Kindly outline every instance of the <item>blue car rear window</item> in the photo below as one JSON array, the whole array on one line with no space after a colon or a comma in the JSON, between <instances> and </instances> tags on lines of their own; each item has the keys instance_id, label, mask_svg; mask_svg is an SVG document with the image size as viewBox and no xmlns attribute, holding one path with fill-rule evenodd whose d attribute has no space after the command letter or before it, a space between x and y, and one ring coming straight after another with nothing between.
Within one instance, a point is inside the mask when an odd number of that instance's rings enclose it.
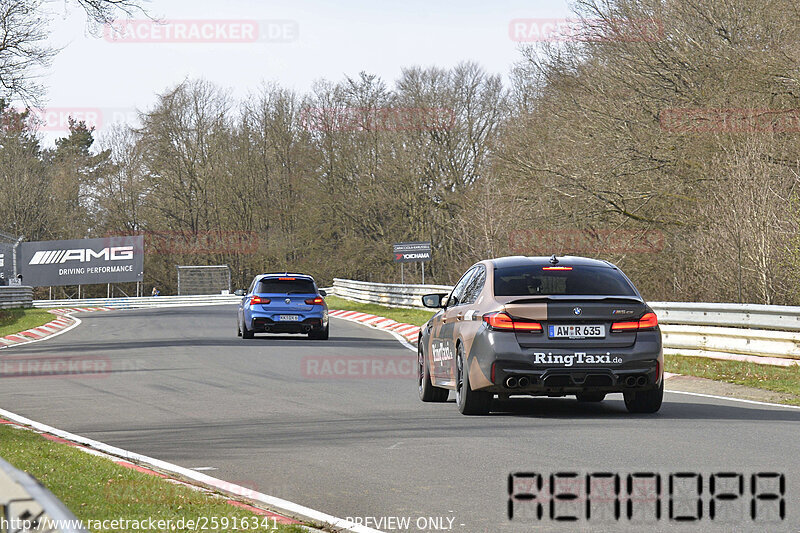
<instances>
[{"instance_id":1,"label":"blue car rear window","mask_svg":"<svg viewBox=\"0 0 800 533\"><path fill-rule=\"evenodd\" d=\"M283 294L287 293L310 294L315 294L316 292L313 282L307 279L282 280L276 278L272 279L266 279L259 282L257 286L256 293L261 294Z\"/></svg>"}]
</instances>

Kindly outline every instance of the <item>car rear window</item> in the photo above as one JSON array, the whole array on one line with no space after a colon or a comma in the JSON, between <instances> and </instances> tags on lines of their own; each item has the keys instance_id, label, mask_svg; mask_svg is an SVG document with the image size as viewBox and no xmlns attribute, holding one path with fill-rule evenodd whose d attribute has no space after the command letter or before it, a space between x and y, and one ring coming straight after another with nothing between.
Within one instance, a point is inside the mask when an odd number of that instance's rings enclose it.
<instances>
[{"instance_id":1,"label":"car rear window","mask_svg":"<svg viewBox=\"0 0 800 533\"><path fill-rule=\"evenodd\" d=\"M315 294L316 290L312 281L307 279L287 279L272 278L263 280L258 283L256 293L263 294L283 294L288 293L311 294Z\"/></svg>"},{"instance_id":2,"label":"car rear window","mask_svg":"<svg viewBox=\"0 0 800 533\"><path fill-rule=\"evenodd\" d=\"M496 269L494 275L494 291L496 296L562 295L636 296L636 292L627 279L617 269L602 267L580 266L572 267L572 270L543 270L542 266L527 266L511 267Z\"/></svg>"}]
</instances>

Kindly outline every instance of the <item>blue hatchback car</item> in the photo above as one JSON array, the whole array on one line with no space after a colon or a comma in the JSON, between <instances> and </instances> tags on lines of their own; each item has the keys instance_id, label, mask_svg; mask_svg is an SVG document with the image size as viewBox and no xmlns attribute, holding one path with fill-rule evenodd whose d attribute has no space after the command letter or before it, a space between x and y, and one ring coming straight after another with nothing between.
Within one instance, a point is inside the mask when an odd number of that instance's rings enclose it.
<instances>
[{"instance_id":1,"label":"blue hatchback car","mask_svg":"<svg viewBox=\"0 0 800 533\"><path fill-rule=\"evenodd\" d=\"M237 291L243 298L238 309L238 335L246 339L252 339L255 333L283 333L308 334L309 338L325 340L329 338L328 308L324 299L325 291L318 289L314 280L310 275L285 273L258 274L254 279L247 291Z\"/></svg>"}]
</instances>

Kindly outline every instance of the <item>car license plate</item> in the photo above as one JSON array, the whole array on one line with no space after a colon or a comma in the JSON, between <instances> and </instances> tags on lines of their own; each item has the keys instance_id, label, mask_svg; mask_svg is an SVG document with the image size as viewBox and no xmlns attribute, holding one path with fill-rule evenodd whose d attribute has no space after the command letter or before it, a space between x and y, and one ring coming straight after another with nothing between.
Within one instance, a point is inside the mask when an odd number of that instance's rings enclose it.
<instances>
[{"instance_id":1,"label":"car license plate","mask_svg":"<svg viewBox=\"0 0 800 533\"><path fill-rule=\"evenodd\" d=\"M549 338L601 338L605 337L605 325L549 325Z\"/></svg>"},{"instance_id":2,"label":"car license plate","mask_svg":"<svg viewBox=\"0 0 800 533\"><path fill-rule=\"evenodd\" d=\"M279 315L279 321L298 321L300 316L296 315Z\"/></svg>"}]
</instances>

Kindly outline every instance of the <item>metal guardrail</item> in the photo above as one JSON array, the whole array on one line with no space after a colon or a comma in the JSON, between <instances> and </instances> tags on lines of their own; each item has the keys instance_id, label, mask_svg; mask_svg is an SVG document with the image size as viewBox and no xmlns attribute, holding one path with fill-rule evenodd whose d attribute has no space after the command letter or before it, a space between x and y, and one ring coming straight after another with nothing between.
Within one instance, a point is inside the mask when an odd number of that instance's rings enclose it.
<instances>
[{"instance_id":1,"label":"metal guardrail","mask_svg":"<svg viewBox=\"0 0 800 533\"><path fill-rule=\"evenodd\" d=\"M119 309L195 306L237 304L242 300L242 296L232 295L218 295L192 295L172 296L105 298L44 300L33 300L33 307L40 308L59 308L102 307ZM332 294L333 287L321 288Z\"/></svg>"},{"instance_id":2,"label":"metal guardrail","mask_svg":"<svg viewBox=\"0 0 800 533\"><path fill-rule=\"evenodd\" d=\"M352 280L334 278L333 289L334 294L350 300L365 303L374 303L393 307L408 308L423 308L421 301L421 295L438 292L450 292L453 287L444 285L394 284L374 283Z\"/></svg>"},{"instance_id":3,"label":"metal guardrail","mask_svg":"<svg viewBox=\"0 0 800 533\"><path fill-rule=\"evenodd\" d=\"M29 308L32 306L33 296L33 291L32 287L24 286L0 286L0 309L19 308Z\"/></svg>"},{"instance_id":4,"label":"metal guardrail","mask_svg":"<svg viewBox=\"0 0 800 533\"><path fill-rule=\"evenodd\" d=\"M648 302L657 314L661 326L664 348L672 352L699 355L731 354L762 357L771 357L800 360L800 307L759 305L755 304L661 302ZM335 278L334 283L335 295L358 302L381 304L394 307L423 308L420 297L425 294L435 292L449 292L453 287L441 285L406 285L373 283Z\"/></svg>"},{"instance_id":5,"label":"metal guardrail","mask_svg":"<svg viewBox=\"0 0 800 533\"><path fill-rule=\"evenodd\" d=\"M69 299L51 300L33 300L33 307L40 308L101 307L121 309L192 306L232 304L238 303L243 299L239 296L233 295L194 295L192 296L164 296L146 297L112 298Z\"/></svg>"},{"instance_id":6,"label":"metal guardrail","mask_svg":"<svg viewBox=\"0 0 800 533\"><path fill-rule=\"evenodd\" d=\"M667 324L697 325L702 326L722 326L729 327L778 330L783 331L800 331L800 307L751 304L719 303L686 303L664 302L648 302L657 315L660 323Z\"/></svg>"},{"instance_id":7,"label":"metal guardrail","mask_svg":"<svg viewBox=\"0 0 800 533\"><path fill-rule=\"evenodd\" d=\"M30 531L60 533L88 533L85 529L77 528L78 520L58 499L36 480L26 473L15 468L9 463L0 458L0 522L5 521L5 526L0 523L0 531Z\"/></svg>"}]
</instances>

